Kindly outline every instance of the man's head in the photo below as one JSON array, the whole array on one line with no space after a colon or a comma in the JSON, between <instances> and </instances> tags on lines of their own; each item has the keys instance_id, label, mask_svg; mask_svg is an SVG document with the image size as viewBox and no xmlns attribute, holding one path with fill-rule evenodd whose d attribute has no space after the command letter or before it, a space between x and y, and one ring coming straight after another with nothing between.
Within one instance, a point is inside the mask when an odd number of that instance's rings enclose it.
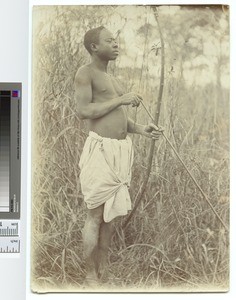
<instances>
[{"instance_id":1,"label":"man's head","mask_svg":"<svg viewBox=\"0 0 236 300\"><path fill-rule=\"evenodd\" d=\"M84 39L84 45L87 50L90 54L91 55L97 55L103 58L105 58L109 60L115 60L118 54L118 45L111 32L107 30L104 26L101 26L90 30L85 34Z\"/></svg>"},{"instance_id":2,"label":"man's head","mask_svg":"<svg viewBox=\"0 0 236 300\"><path fill-rule=\"evenodd\" d=\"M105 27L103 26L101 26L90 30L85 33L84 38L84 45L87 50L91 55L92 53L91 44L97 44L99 43L99 39L101 31L105 29Z\"/></svg>"}]
</instances>

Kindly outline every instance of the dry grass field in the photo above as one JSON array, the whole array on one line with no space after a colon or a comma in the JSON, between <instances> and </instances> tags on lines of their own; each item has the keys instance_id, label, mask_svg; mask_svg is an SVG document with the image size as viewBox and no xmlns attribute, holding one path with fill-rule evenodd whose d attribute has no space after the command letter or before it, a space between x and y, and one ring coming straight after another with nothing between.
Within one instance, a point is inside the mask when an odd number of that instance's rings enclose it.
<instances>
[{"instance_id":1,"label":"dry grass field","mask_svg":"<svg viewBox=\"0 0 236 300\"><path fill-rule=\"evenodd\" d=\"M33 155L32 178L32 289L39 292L58 290L83 290L84 268L81 231L86 217L86 209L80 187L78 163L87 134L86 125L77 116L73 81L77 69L90 60L82 45L83 35L90 27L105 24L114 31L120 30L119 41L122 55L110 67L110 71L122 82L126 90L140 92L149 110L154 114L159 87L160 65L160 53L151 50L160 41L150 7L119 7L113 6L99 7L66 7L35 7L33 15L33 122L32 151ZM229 277L229 236L203 198L165 140L161 139L156 143L151 173L146 191L139 207L127 227L122 229L125 218L117 218L109 256L112 281L104 286L105 290L136 291L148 289L158 291L176 291L227 290ZM166 7L159 10L160 23L165 43L165 80L160 122L165 128L165 132L225 223L229 225L229 89L228 85L229 61L229 49L228 14L219 8L177 8ZM134 204L144 178L150 141L145 137L132 136L135 153L130 193ZM144 109L140 106L137 111L129 107L128 114L140 123L146 123L150 121Z\"/></svg>"}]
</instances>

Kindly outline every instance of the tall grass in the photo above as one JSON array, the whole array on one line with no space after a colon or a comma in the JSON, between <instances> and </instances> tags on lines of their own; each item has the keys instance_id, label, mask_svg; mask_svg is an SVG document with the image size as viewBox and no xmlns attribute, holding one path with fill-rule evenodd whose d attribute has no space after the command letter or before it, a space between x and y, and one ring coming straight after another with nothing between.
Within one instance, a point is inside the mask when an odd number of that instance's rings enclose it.
<instances>
[{"instance_id":1,"label":"tall grass","mask_svg":"<svg viewBox=\"0 0 236 300\"><path fill-rule=\"evenodd\" d=\"M32 194L32 287L34 291L71 290L83 290L84 264L82 257L82 239L81 232L86 216L86 209L80 187L78 164L86 137L86 125L77 117L73 81L77 69L88 61L80 41L73 45L75 36L71 30L75 26L81 32L91 25L96 12L100 23L104 12L99 6L95 9L83 7L75 9L68 7L61 8L55 7L46 23L35 22L33 45L33 138L32 151L33 157ZM135 215L124 231L121 225L125 218L116 218L115 223L115 230L109 255L110 270L114 278L105 286L106 290L131 290L135 291L147 289L158 291L184 290L189 291L228 289L229 245L228 235L214 215L169 147L164 140L160 140L156 146L151 174L147 190ZM228 225L229 211L229 131L228 90L210 84L200 89L196 87L188 87L180 74L178 79L169 73L166 79L160 124L164 124L166 133L175 146L224 221ZM157 77L149 75L148 69L152 63L147 60L140 70L129 67L119 67L119 61L110 70L123 81L127 90L140 90L149 109L154 112L157 90ZM130 194L134 203L144 179L147 155L150 141L140 136L132 136L135 153ZM141 123L149 122L148 117L143 109L138 109L136 117L134 110L128 109L129 115ZM108 18L114 8L107 7ZM221 98L216 97L220 91Z\"/></svg>"}]
</instances>

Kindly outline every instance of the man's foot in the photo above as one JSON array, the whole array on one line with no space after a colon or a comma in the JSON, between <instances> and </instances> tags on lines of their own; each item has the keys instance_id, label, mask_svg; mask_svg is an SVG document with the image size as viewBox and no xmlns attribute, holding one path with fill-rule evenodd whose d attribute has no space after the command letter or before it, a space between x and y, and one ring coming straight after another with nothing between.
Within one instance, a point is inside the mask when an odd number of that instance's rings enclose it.
<instances>
[{"instance_id":1,"label":"man's foot","mask_svg":"<svg viewBox=\"0 0 236 300\"><path fill-rule=\"evenodd\" d=\"M97 269L98 278L102 284L103 283L104 283L108 281L109 279L108 264L106 262L100 261L100 263Z\"/></svg>"},{"instance_id":2,"label":"man's foot","mask_svg":"<svg viewBox=\"0 0 236 300\"><path fill-rule=\"evenodd\" d=\"M102 268L99 268L98 274L98 278L100 282L100 283L105 284L105 283L109 283L113 284L116 279L116 278L113 273L112 274L110 270L109 269L107 263L106 266Z\"/></svg>"},{"instance_id":3,"label":"man's foot","mask_svg":"<svg viewBox=\"0 0 236 300\"><path fill-rule=\"evenodd\" d=\"M84 283L84 284L89 287L94 287L98 285L99 283L97 275L95 271L93 271L88 273L87 274L85 278Z\"/></svg>"},{"instance_id":4,"label":"man's foot","mask_svg":"<svg viewBox=\"0 0 236 300\"><path fill-rule=\"evenodd\" d=\"M84 285L87 287L97 287L98 285L98 280L92 278L86 277L84 281Z\"/></svg>"}]
</instances>

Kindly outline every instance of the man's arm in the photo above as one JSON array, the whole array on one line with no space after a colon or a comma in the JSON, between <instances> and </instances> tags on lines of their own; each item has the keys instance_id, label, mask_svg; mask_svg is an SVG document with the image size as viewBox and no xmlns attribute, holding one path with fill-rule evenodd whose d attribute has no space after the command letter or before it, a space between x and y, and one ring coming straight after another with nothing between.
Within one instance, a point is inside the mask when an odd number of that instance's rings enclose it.
<instances>
[{"instance_id":1,"label":"man's arm","mask_svg":"<svg viewBox=\"0 0 236 300\"><path fill-rule=\"evenodd\" d=\"M136 123L130 118L128 118L128 132L130 133L134 133L138 134L145 135L145 125L143 125Z\"/></svg>"},{"instance_id":2,"label":"man's arm","mask_svg":"<svg viewBox=\"0 0 236 300\"><path fill-rule=\"evenodd\" d=\"M162 127L157 127L156 125L152 124L144 125L136 123L130 118L128 118L128 131L129 133L133 133L140 134L147 137L155 139L158 139L164 130Z\"/></svg>"},{"instance_id":3,"label":"man's arm","mask_svg":"<svg viewBox=\"0 0 236 300\"><path fill-rule=\"evenodd\" d=\"M88 70L86 68L88 67L83 67L77 72L75 80L75 85L76 103L79 119L94 119L99 118L105 115L116 108L122 105L127 105L131 104L134 106L138 105L140 101L135 93L131 93L125 94L119 97L100 103L92 103L92 81Z\"/></svg>"}]
</instances>

